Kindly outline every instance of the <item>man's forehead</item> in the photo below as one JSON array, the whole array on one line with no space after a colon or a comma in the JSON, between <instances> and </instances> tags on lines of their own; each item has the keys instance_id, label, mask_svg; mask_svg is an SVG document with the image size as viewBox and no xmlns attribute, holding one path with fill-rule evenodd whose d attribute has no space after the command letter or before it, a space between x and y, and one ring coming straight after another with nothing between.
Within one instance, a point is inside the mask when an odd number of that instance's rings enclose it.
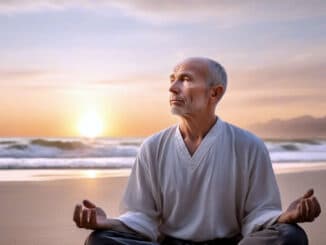
<instances>
[{"instance_id":1,"label":"man's forehead","mask_svg":"<svg viewBox=\"0 0 326 245\"><path fill-rule=\"evenodd\" d=\"M186 60L181 62L175 66L173 70L173 74L184 73L195 73L197 74L206 76L208 73L208 63L206 60L200 59L188 59Z\"/></svg>"}]
</instances>

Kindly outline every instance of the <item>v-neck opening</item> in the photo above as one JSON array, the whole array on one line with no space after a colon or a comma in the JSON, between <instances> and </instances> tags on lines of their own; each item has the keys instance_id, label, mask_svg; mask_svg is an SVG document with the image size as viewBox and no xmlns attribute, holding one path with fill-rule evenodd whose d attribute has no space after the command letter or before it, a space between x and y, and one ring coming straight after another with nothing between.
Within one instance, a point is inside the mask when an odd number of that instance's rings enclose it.
<instances>
[{"instance_id":1,"label":"v-neck opening","mask_svg":"<svg viewBox=\"0 0 326 245\"><path fill-rule=\"evenodd\" d=\"M175 140L177 144L178 155L184 159L187 163L187 165L193 167L198 165L212 146L214 142L221 132L222 121L219 116L218 118L213 126L208 132L203 139L192 156L191 156L189 151L182 137L179 123L177 126L175 136Z\"/></svg>"}]
</instances>

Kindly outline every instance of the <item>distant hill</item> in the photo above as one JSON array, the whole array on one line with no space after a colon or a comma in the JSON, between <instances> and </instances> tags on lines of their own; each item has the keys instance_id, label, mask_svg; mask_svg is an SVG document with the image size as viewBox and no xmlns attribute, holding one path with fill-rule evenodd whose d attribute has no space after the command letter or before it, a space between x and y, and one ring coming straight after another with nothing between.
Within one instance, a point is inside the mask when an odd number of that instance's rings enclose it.
<instances>
[{"instance_id":1,"label":"distant hill","mask_svg":"<svg viewBox=\"0 0 326 245\"><path fill-rule=\"evenodd\" d=\"M250 125L249 128L251 130L261 137L267 139L265 138L272 139L302 139L321 138L326 139L326 117L317 118L307 115L287 120L275 119L269 121L265 123L259 123Z\"/></svg>"}]
</instances>

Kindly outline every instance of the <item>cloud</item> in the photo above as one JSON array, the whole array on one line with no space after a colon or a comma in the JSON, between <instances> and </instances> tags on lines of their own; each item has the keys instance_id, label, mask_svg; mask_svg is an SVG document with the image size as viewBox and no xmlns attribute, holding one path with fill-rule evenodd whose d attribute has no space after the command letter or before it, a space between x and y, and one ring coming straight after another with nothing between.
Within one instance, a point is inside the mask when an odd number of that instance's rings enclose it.
<instances>
[{"instance_id":1,"label":"cloud","mask_svg":"<svg viewBox=\"0 0 326 245\"><path fill-rule=\"evenodd\" d=\"M318 118L313 117L309 115L302 116L285 120L277 119L273 119L265 123L261 123L253 124L249 128L262 137L267 138L297 138L295 139L302 138L321 138L326 137L326 116Z\"/></svg>"},{"instance_id":2,"label":"cloud","mask_svg":"<svg viewBox=\"0 0 326 245\"><path fill-rule=\"evenodd\" d=\"M138 84L143 83L150 85L150 84L154 85L158 85L164 83L168 84L169 79L168 75L164 76L163 76L159 74L139 73L133 73L133 74L122 76L124 77L118 77L115 79L113 78L91 82L91 83L98 84L106 85L117 84L130 84L134 83Z\"/></svg>"},{"instance_id":3,"label":"cloud","mask_svg":"<svg viewBox=\"0 0 326 245\"><path fill-rule=\"evenodd\" d=\"M120 88L124 91L127 87L129 92L139 93L148 95L149 93L154 96L168 95L169 81L168 77L161 76L158 74L146 74L138 73L131 76L126 76L115 78L105 79L107 80L90 81L88 85L100 88L104 90L114 88Z\"/></svg>"},{"instance_id":4,"label":"cloud","mask_svg":"<svg viewBox=\"0 0 326 245\"><path fill-rule=\"evenodd\" d=\"M231 14L236 16L249 14L253 14L260 16L264 16L285 17L294 16L298 18L313 15L325 15L326 6L325 1L319 0L308 1L300 0L295 1L289 0L279 1L271 1L267 0L259 1L251 1L235 0L231 1L225 0L206 0L190 1L186 0L176 1L130 0L125 1L115 1L115 4L134 10L137 10L149 14L150 12L155 13L166 13L171 15L178 14L193 15L194 18L196 15L202 15L225 16Z\"/></svg>"},{"instance_id":5,"label":"cloud","mask_svg":"<svg viewBox=\"0 0 326 245\"><path fill-rule=\"evenodd\" d=\"M274 90L274 95L264 95L263 93L254 97L247 97L244 100L247 105L259 106L260 105L264 107L269 106L279 106L300 105L311 105L313 106L326 104L325 99L325 94L315 92L310 94L309 93L305 94L293 95L279 95Z\"/></svg>"},{"instance_id":6,"label":"cloud","mask_svg":"<svg viewBox=\"0 0 326 245\"><path fill-rule=\"evenodd\" d=\"M235 90L280 90L284 89L286 90L290 89L294 91L302 89L326 89L325 77L326 77L326 56L321 54L320 57L314 57L312 58L306 57L302 59L283 61L280 60L278 64L273 64L268 66L260 65L253 67L248 67L231 70L229 78L231 84L233 84ZM321 49L320 53L324 52Z\"/></svg>"},{"instance_id":7,"label":"cloud","mask_svg":"<svg viewBox=\"0 0 326 245\"><path fill-rule=\"evenodd\" d=\"M0 82L6 82L19 81L26 80L37 79L45 76L49 74L49 72L44 70L24 69L13 69L9 70L0 70Z\"/></svg>"},{"instance_id":8,"label":"cloud","mask_svg":"<svg viewBox=\"0 0 326 245\"><path fill-rule=\"evenodd\" d=\"M278 21L284 19L292 19L305 18L313 16L325 16L326 10L326 2L322 0L313 0L309 1L299 0L295 1L289 0L267 1L269 0L257 1L251 1L235 0L231 1L225 0L221 0L217 1L213 0L190 1L186 0L174 1L134 0L126 0L122 1L114 0L110 1L100 0L89 1L83 0L2 0L0 3L0 12L17 12L32 11L46 9L60 10L74 7L83 8L116 8L120 9L129 15L154 20L166 22L172 21L187 22L187 23L197 21L215 19L219 19L223 23L214 23L225 25L260 19L265 19Z\"/></svg>"},{"instance_id":9,"label":"cloud","mask_svg":"<svg viewBox=\"0 0 326 245\"><path fill-rule=\"evenodd\" d=\"M31 69L10 69L4 70L3 68L0 72L0 82L1 88L6 88L36 90L50 90L67 89L71 88L72 89L82 86L87 86L82 83L75 82L71 77L67 77L67 75L63 72L53 70Z\"/></svg>"},{"instance_id":10,"label":"cloud","mask_svg":"<svg viewBox=\"0 0 326 245\"><path fill-rule=\"evenodd\" d=\"M39 0L2 0L4 1L0 1L0 13L17 13L22 12L35 11L45 9L63 9L69 6L73 6L73 3L81 2L83 1L69 1L43 0L45 1Z\"/></svg>"}]
</instances>

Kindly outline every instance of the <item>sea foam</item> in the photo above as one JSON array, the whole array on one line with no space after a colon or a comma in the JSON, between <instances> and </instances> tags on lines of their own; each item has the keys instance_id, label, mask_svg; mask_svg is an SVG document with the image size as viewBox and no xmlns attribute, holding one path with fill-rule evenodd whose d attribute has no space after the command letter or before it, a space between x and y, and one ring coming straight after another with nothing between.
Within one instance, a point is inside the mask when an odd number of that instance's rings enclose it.
<instances>
[{"instance_id":1,"label":"sea foam","mask_svg":"<svg viewBox=\"0 0 326 245\"><path fill-rule=\"evenodd\" d=\"M134 162L135 158L144 139L142 138L103 138L88 140L90 139L72 138L2 138L0 141L0 169L67 169L90 168L97 168L116 169L131 168ZM266 140L265 143L269 151L273 163L326 162L326 140L288 140L270 141Z\"/></svg>"}]
</instances>

